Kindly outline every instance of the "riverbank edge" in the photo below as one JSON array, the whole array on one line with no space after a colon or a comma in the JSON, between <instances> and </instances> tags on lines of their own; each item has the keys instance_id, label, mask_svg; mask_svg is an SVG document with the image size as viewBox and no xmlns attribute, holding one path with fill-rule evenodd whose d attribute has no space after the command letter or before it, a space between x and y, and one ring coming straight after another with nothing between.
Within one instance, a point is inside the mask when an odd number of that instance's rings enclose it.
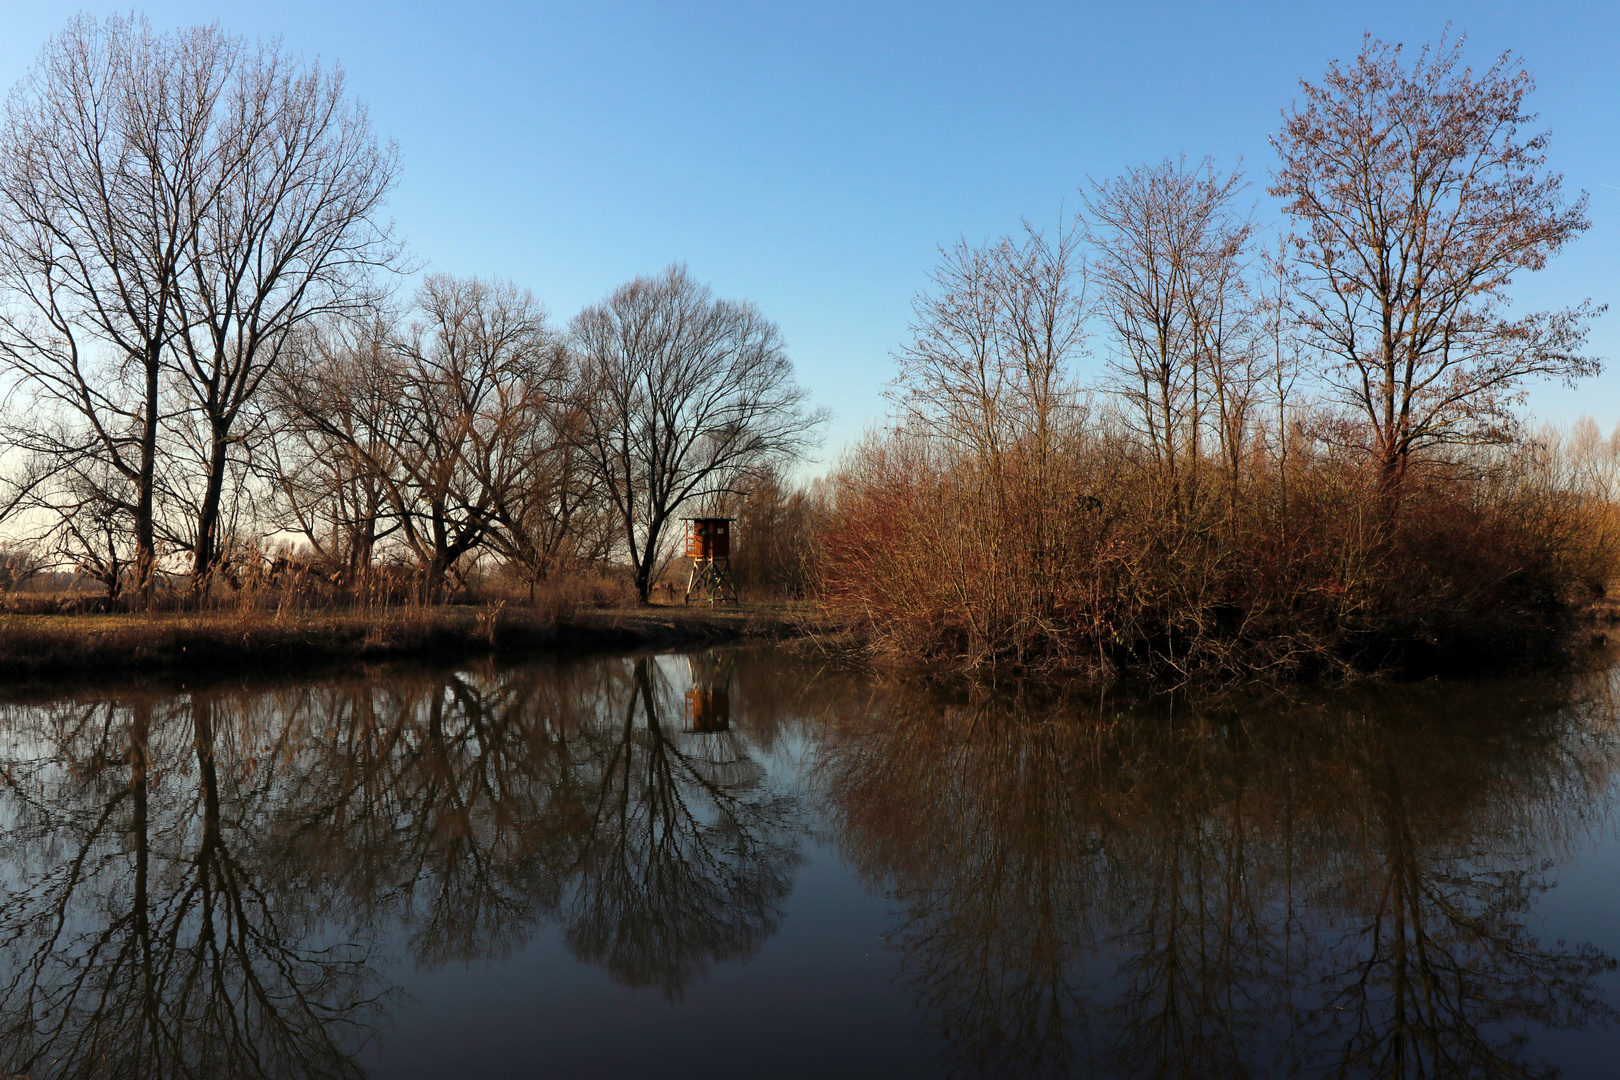
<instances>
[{"instance_id":1,"label":"riverbank edge","mask_svg":"<svg viewBox=\"0 0 1620 1080\"><path fill-rule=\"evenodd\" d=\"M970 673L957 666L885 654L860 629L842 626L810 603L756 603L712 608L653 605L634 608L581 610L558 617L523 607L487 606L406 607L297 613L215 611L144 614L0 615L0 683L50 682L61 678L262 674L295 675L356 663L407 662L454 663L492 655L503 660L686 649L753 642L777 642L863 669L949 678L1001 675L1104 682L1142 672L1134 664L1061 666L1026 670L1021 666L1001 666ZM1618 635L1620 601L1566 608L1527 635L1541 645L1526 656L1490 649L1470 657L1430 656L1427 663L1339 674L1404 678L1472 674L1527 662L1567 662Z\"/></svg>"},{"instance_id":2,"label":"riverbank edge","mask_svg":"<svg viewBox=\"0 0 1620 1080\"><path fill-rule=\"evenodd\" d=\"M1322 654L1289 668L1187 665L1151 648L1134 651L1119 648L1099 655L992 662L971 666L954 657L925 658L912 651L884 649L869 627L843 625L832 615L823 615L808 637L817 654L841 663L888 675L920 676L945 681L1029 680L1037 683L1110 685L1122 680L1173 686L1273 685L1373 681L1411 682L1434 678L1465 678L1556 669L1585 669L1596 655L1608 656L1620 647L1620 591L1613 596L1510 612L1492 620L1458 621L1447 634L1371 637L1342 654Z\"/></svg>"},{"instance_id":3,"label":"riverbank edge","mask_svg":"<svg viewBox=\"0 0 1620 1080\"><path fill-rule=\"evenodd\" d=\"M764 640L788 641L816 633L820 622L815 612L805 605L746 604L735 607L651 607L583 611L552 618L525 608L481 607L400 608L296 614L213 612L136 615L0 615L0 679L12 681L95 674L217 673L315 668L344 663L408 660L455 661L490 655L506 658L692 647Z\"/></svg>"}]
</instances>

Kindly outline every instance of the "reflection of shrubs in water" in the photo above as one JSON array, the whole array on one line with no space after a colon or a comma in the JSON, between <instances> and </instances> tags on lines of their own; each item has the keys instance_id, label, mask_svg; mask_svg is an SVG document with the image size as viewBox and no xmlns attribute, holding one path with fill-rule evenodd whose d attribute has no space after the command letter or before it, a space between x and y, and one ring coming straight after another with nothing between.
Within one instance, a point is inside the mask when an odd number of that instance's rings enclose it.
<instances>
[{"instance_id":1,"label":"reflection of shrubs in water","mask_svg":"<svg viewBox=\"0 0 1620 1080\"><path fill-rule=\"evenodd\" d=\"M374 968L379 928L403 920L414 959L426 966L504 957L547 919L564 920L570 946L629 985L657 985L673 999L712 962L749 957L775 929L796 861L797 805L768 786L741 733L681 735L681 695L661 677L655 660L449 676L393 673L386 682L342 681L254 696L200 693L184 699L142 697L11 710L5 778L0 923L0 1064L54 1062L53 1075L359 1075L352 1059L387 1010Z\"/></svg>"},{"instance_id":2,"label":"reflection of shrubs in water","mask_svg":"<svg viewBox=\"0 0 1620 1080\"><path fill-rule=\"evenodd\" d=\"M821 781L847 857L904 909L891 939L932 1034L947 1041L954 1070L987 1075L1062 1075L1082 1068L1113 1075L1267 1076L1277 1064L1335 1075L1508 1077L1537 1074L1514 1030L1527 1025L1574 1026L1610 1015L1591 980L1616 964L1592 947L1539 943L1525 925L1546 877L1538 852L1561 849L1583 828L1620 758L1620 742L1586 697L1540 684L1516 700L1502 688L1341 692L1334 701L1168 700L1160 704L969 690L957 697L897 687L874 708L831 725Z\"/></svg>"},{"instance_id":3,"label":"reflection of shrubs in water","mask_svg":"<svg viewBox=\"0 0 1620 1080\"><path fill-rule=\"evenodd\" d=\"M1577 845L1620 757L1605 681L1339 691L1331 701L1056 696L1031 690L884 688L823 728L820 778L836 838L859 872L893 896L903 914L891 937L930 1032L948 1042L955 1071L987 1074L1254 1075L1285 1066L1349 1075L1535 1075L1517 1028L1574 1025L1607 1015L1592 978L1615 965L1596 950L1537 942L1527 926L1546 875L1539 857ZM729 692L744 723L723 732L683 732L683 697L658 660L337 681L254 696L216 693L60 703L7 715L0 851L0 1065L51 1066L57 1075L353 1075L352 1056L384 1019L377 927L404 923L413 960L426 966L503 957L550 920L576 955L625 984L677 997L715 963L752 956L779 925L803 829L798 803L771 786L757 762L761 717L782 716L781 677L743 657ZM819 698L853 700L823 679Z\"/></svg>"}]
</instances>

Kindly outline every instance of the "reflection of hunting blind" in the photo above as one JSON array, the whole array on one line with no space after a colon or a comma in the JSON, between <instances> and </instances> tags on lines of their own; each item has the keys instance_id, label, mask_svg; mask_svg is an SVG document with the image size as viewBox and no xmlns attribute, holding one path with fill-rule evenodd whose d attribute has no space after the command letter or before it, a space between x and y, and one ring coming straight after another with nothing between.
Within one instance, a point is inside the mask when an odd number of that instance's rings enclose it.
<instances>
[{"instance_id":1,"label":"reflection of hunting blind","mask_svg":"<svg viewBox=\"0 0 1620 1080\"><path fill-rule=\"evenodd\" d=\"M695 595L699 600L706 599L711 603L737 602L738 596L729 565L729 525L735 519L727 518L687 518L686 556L693 561L684 602L690 604Z\"/></svg>"},{"instance_id":2,"label":"reflection of hunting blind","mask_svg":"<svg viewBox=\"0 0 1620 1080\"><path fill-rule=\"evenodd\" d=\"M702 733L722 732L728 730L730 717L729 695L732 661L730 654L711 653L689 655L687 659L692 678L692 687L685 695L686 731Z\"/></svg>"},{"instance_id":3,"label":"reflection of hunting blind","mask_svg":"<svg viewBox=\"0 0 1620 1080\"><path fill-rule=\"evenodd\" d=\"M686 727L688 731L703 733L726 731L729 727L729 694L724 690L711 688L705 689L693 688L686 693Z\"/></svg>"}]
</instances>

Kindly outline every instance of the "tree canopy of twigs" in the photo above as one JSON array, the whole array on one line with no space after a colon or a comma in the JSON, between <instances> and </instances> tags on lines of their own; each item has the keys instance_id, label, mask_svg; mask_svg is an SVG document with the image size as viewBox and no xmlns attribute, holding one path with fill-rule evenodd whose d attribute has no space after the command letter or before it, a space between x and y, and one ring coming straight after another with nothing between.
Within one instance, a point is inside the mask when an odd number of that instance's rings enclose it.
<instances>
[{"instance_id":1,"label":"tree canopy of twigs","mask_svg":"<svg viewBox=\"0 0 1620 1080\"><path fill-rule=\"evenodd\" d=\"M738 488L751 473L772 463L796 458L810 448L826 413L808 408L806 392L796 383L779 330L750 303L716 299L680 265L655 276L640 278L616 290L605 302L587 308L574 319L570 335L580 363L580 445L619 524L620 537L634 569L637 594L645 601L665 555L670 523L683 510Z\"/></svg>"},{"instance_id":2,"label":"tree canopy of twigs","mask_svg":"<svg viewBox=\"0 0 1620 1080\"><path fill-rule=\"evenodd\" d=\"M1302 82L1302 99L1285 111L1271 193L1282 199L1292 222L1295 314L1327 360L1326 377L1369 428L1372 452L1389 483L1399 481L1415 455L1434 445L1501 440L1510 430L1525 380L1536 375L1572 380L1597 373L1599 361L1580 354L1593 306L1514 315L1509 309L1508 286L1519 272L1537 270L1588 226L1585 196L1566 202L1560 174L1547 169L1548 134L1522 130L1537 118L1524 107L1534 79L1509 53L1477 73L1465 63L1461 35L1420 50L1408 67L1402 46L1367 37L1353 62L1331 64L1321 83Z\"/></svg>"},{"instance_id":3,"label":"tree canopy of twigs","mask_svg":"<svg viewBox=\"0 0 1620 1080\"><path fill-rule=\"evenodd\" d=\"M366 299L369 272L396 259L399 249L380 210L397 170L394 152L375 143L364 109L347 101L341 71L298 63L273 44L253 46L213 25L158 35L141 19L79 17L53 39L8 100L0 136L0 357L35 408L12 440L52 480L33 483L34 509L55 520L55 538L81 550L73 520L89 513L117 523L114 532L132 538L133 579L143 595L151 589L163 523L156 509L161 486L192 511L168 522L170 540L192 552L193 580L204 584L218 556L221 499L233 461L240 468L243 413L298 325L322 313L356 307Z\"/></svg>"},{"instance_id":4,"label":"tree canopy of twigs","mask_svg":"<svg viewBox=\"0 0 1620 1080\"><path fill-rule=\"evenodd\" d=\"M344 551L342 563L352 575L369 567L383 520L424 570L424 595L437 599L464 556L492 544L535 577L545 575L581 499L566 422L567 357L537 298L513 284L430 274L416 294L417 319L399 328L370 323L356 336L341 324L306 336L275 387L276 424L299 440L290 458L303 464L278 470L286 498L300 510L300 527L316 550Z\"/></svg>"},{"instance_id":5,"label":"tree canopy of twigs","mask_svg":"<svg viewBox=\"0 0 1620 1080\"><path fill-rule=\"evenodd\" d=\"M1244 185L1240 170L1221 175L1207 158L1191 169L1184 159L1130 169L1118 177L1093 184L1085 202L1088 235L1098 255L1092 267L1101 318L1115 347L1116 392L1129 404L1124 416L1145 442L1162 473L1165 511L1180 515L1185 500L1198 498L1197 468L1207 448L1203 436L1211 425L1219 440L1223 463L1241 458L1254 381L1247 338L1252 316L1243 266L1255 226L1234 204Z\"/></svg>"}]
</instances>

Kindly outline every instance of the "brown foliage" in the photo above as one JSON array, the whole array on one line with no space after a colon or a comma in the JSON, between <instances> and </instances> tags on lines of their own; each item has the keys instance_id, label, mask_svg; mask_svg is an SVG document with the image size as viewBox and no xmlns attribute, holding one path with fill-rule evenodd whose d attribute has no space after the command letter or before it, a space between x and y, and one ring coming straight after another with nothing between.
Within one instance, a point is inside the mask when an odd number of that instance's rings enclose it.
<instances>
[{"instance_id":1,"label":"brown foliage","mask_svg":"<svg viewBox=\"0 0 1620 1080\"><path fill-rule=\"evenodd\" d=\"M1527 376L1548 376L1571 380L1596 373L1601 361L1580 355L1588 320L1603 309L1584 304L1567 310L1510 315L1507 289L1516 273L1536 270L1589 226L1584 195L1566 205L1560 175L1546 170L1546 132L1526 136L1519 130L1536 119L1523 104L1534 80L1509 53L1478 73L1465 63L1461 37L1421 51L1410 68L1402 64L1402 48L1368 37L1353 64L1332 64L1320 84L1303 83L1304 101L1286 111L1277 147L1281 161L1270 192L1284 201L1295 228L1296 317L1330 360L1329 380L1370 429L1372 451L1391 480L1428 446L1499 439L1515 427L1512 412Z\"/></svg>"},{"instance_id":2,"label":"brown foliage","mask_svg":"<svg viewBox=\"0 0 1620 1080\"><path fill-rule=\"evenodd\" d=\"M1273 186L1297 229L1262 290L1250 275L1252 223L1235 205L1242 174L1171 159L1090 186L1084 222L1049 239L1037 233L948 250L916 308L913 341L897 352L897 428L849 453L831 482L822 585L829 608L892 657L962 666L1134 666L1183 674L1383 670L1480 660L1527 646L1567 600L1600 594L1617 570L1613 470L1593 431L1561 446L1522 438L1511 410L1528 378L1590 375L1600 362L1580 355L1590 308L1509 317L1509 286L1516 273L1535 270L1586 227L1583 199L1567 205L1545 159L1545 135L1521 136L1529 78L1508 56L1478 74L1462 64L1460 42L1445 42L1403 67L1399 48L1370 40L1352 65L1335 65L1286 117ZM1068 373L1089 314L1110 336L1110 379L1090 401L1075 393ZM1310 404L1292 389L1310 355L1323 357L1317 386L1337 399ZM1087 272L1075 236L1092 245Z\"/></svg>"},{"instance_id":3,"label":"brown foliage","mask_svg":"<svg viewBox=\"0 0 1620 1080\"><path fill-rule=\"evenodd\" d=\"M1600 590L1617 570L1614 545L1592 543L1594 525L1609 521L1612 506L1561 488L1546 456L1511 454L1427 463L1409 474L1399 514L1389 517L1376 462L1320 446L1292 458L1285 488L1276 464L1258 454L1248 462L1235 491L1222 491L1226 476L1212 466L1196 510L1177 520L1162 514L1164 476L1154 460L1117 435L1093 434L1071 442L1058 483L1036 490L1018 469L1005 470L1011 495L1003 504L986 500L976 467L913 438L872 439L850 455L836 476L824 545L823 592L832 613L862 630L879 651L898 658L957 666L1130 667L1177 672L1350 672L1456 662L1514 651L1551 618L1560 599Z\"/></svg>"}]
</instances>

